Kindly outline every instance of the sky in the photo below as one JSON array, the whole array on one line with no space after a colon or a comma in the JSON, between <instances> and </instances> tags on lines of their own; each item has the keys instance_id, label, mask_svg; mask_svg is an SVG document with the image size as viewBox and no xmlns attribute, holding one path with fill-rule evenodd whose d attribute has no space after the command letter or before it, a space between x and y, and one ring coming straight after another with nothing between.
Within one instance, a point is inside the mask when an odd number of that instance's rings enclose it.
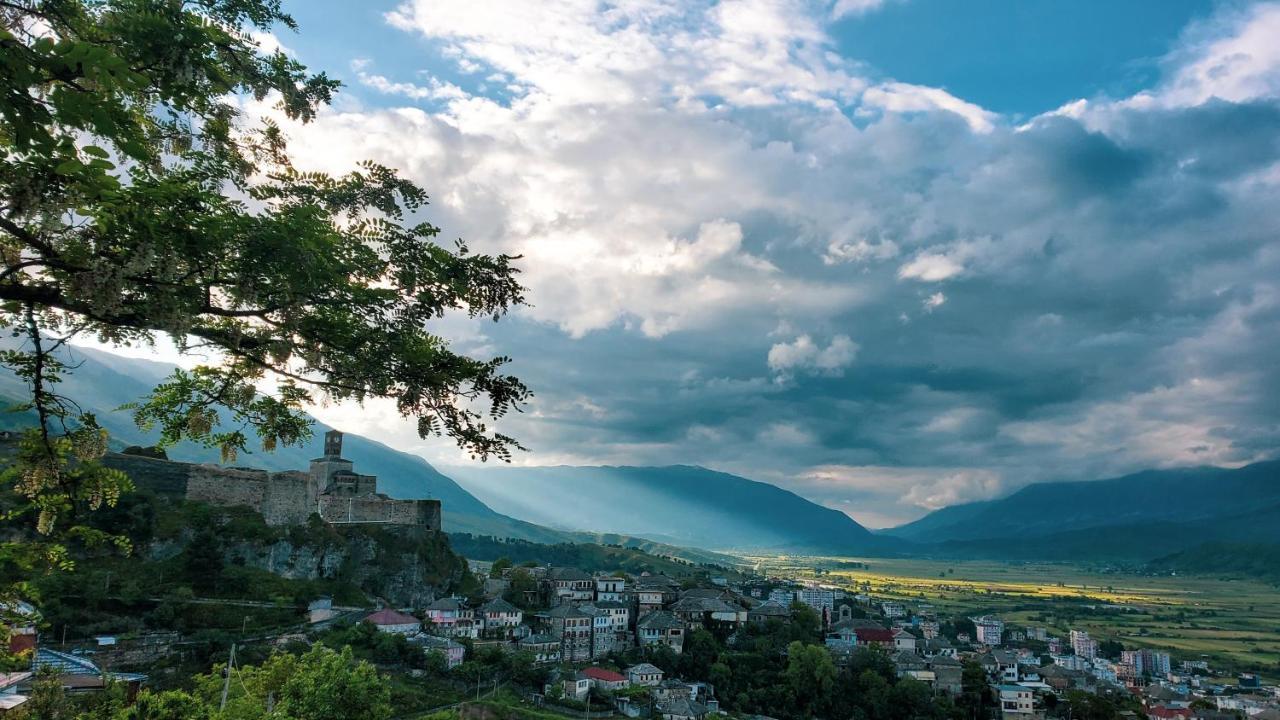
<instances>
[{"instance_id":1,"label":"sky","mask_svg":"<svg viewBox=\"0 0 1280 720\"><path fill-rule=\"evenodd\" d=\"M333 105L309 125L286 127L296 161L305 168L341 173L367 157L399 169L433 195L424 217L478 251L518 253L530 304L495 324L448 317L436 330L476 357L503 354L536 394L524 412L500 424L531 449L514 460L522 464L697 464L776 483L876 527L899 524L942 506L1000 496L1033 481L1101 478L1146 468L1206 464L1232 466L1276 456L1280 437L1280 7L1276 2L982 0L773 0L671 1L285 0L301 27L260 38L346 83ZM318 407L321 419L447 465L467 461L447 440L423 440L386 405ZM247 116L273 115L269 105L248 103Z\"/></svg>"}]
</instances>

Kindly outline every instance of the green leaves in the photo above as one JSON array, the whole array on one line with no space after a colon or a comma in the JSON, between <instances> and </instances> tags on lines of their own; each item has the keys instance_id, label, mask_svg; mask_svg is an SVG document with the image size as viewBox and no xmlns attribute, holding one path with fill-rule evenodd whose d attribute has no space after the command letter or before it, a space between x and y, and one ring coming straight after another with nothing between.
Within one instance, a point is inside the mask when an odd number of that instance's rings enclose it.
<instances>
[{"instance_id":1,"label":"green leaves","mask_svg":"<svg viewBox=\"0 0 1280 720\"><path fill-rule=\"evenodd\" d=\"M503 373L506 358L472 358L457 353L429 327L449 312L496 318L524 300L513 257L477 254L436 243L439 230L417 216L429 201L425 191L387 167L366 162L339 176L294 169L280 128L268 121L252 124L240 113L246 99L271 100L292 120L310 121L339 85L281 53L261 54L250 33L294 26L278 0L33 0L6 6L0 42L0 317L26 344L0 357L30 387L26 409L38 417L37 428L26 434L6 479L20 503L0 510L45 539L49 566L67 566L67 544L120 545L114 537L90 530L84 514L112 504L130 487L127 478L98 464L107 440L95 420L57 392L63 345L84 333L111 343L148 343L160 332L207 359L196 369L177 372L129 408L140 427L158 432L162 445L187 440L218 448L228 462L256 445L265 450L306 440L310 432L302 408L309 402L387 399L425 435L446 435L478 457L508 458L519 443L489 427L489 421L519 408L530 392L519 380Z\"/></svg>"}]
</instances>

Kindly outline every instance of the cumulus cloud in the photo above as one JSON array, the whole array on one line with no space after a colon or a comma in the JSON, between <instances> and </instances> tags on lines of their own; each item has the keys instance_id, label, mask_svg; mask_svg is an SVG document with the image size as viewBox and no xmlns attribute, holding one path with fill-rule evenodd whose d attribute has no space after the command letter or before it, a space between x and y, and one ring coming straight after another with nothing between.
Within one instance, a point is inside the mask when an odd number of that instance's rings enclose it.
<instances>
[{"instance_id":1,"label":"cumulus cloud","mask_svg":"<svg viewBox=\"0 0 1280 720\"><path fill-rule=\"evenodd\" d=\"M434 193L428 218L479 251L519 254L531 305L497 326L446 323L439 331L479 354L507 353L538 395L528 413L503 420L534 451L520 462L699 463L789 485L857 516L909 518L941 503L982 498L1032 481L1099 476L1169 463L1241 464L1280 449L1277 282L1280 272L1280 132L1275 2L1230 8L1189 30L1151 88L1130 98L1087 97L1019 124L945 91L879 76L835 52L827 28L838 5L785 0L673 3L639 0L609 4L560 0L543 3L405 0L387 18L394 27L428 41L461 70L503 84L500 96L384 77L369 62L356 67L361 93L423 102L419 106L327 109L309 126L286 126L301 167L340 171L367 157L395 166ZM388 440L436 460L457 461L449 447L418 442L410 427L332 408L324 418L358 431L365 422ZM813 468L897 468L836 473L850 482L813 481Z\"/></svg>"},{"instance_id":2,"label":"cumulus cloud","mask_svg":"<svg viewBox=\"0 0 1280 720\"><path fill-rule=\"evenodd\" d=\"M778 343L773 345L768 352L768 366L776 372L787 373L804 370L833 375L839 375L854 362L859 348L848 336L840 335L833 337L825 348L815 343L809 335L802 335L787 343Z\"/></svg>"}]
</instances>

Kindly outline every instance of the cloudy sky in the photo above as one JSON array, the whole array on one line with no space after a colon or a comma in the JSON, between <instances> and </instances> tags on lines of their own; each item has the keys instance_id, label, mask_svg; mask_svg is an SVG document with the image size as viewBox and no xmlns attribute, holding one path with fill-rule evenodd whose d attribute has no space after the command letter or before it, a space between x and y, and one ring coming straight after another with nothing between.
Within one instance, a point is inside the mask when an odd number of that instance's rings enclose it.
<instances>
[{"instance_id":1,"label":"cloudy sky","mask_svg":"<svg viewBox=\"0 0 1280 720\"><path fill-rule=\"evenodd\" d=\"M448 320L439 330L473 355L509 354L537 398L503 427L532 448L516 460L526 464L699 464L777 483L879 528L947 504L999 495L1032 481L1099 477L1154 466L1243 463L1276 455L1280 430L1280 4L1175 0L1100 2L901 0L615 0L386 0L359 3L291 0L301 31L264 38L346 82L344 93L313 125L288 131L301 165L339 172L368 157L401 169L433 194L426 218L480 250L519 253L532 305L498 324ZM448 441L424 441L384 406L320 408L322 419L446 464L463 461Z\"/></svg>"}]
</instances>

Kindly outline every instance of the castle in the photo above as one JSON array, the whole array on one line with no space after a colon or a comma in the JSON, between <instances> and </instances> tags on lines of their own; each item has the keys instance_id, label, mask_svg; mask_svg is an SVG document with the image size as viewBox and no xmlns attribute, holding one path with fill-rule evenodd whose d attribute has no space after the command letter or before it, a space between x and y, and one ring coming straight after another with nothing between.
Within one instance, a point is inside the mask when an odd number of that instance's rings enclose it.
<instances>
[{"instance_id":1,"label":"castle","mask_svg":"<svg viewBox=\"0 0 1280 720\"><path fill-rule=\"evenodd\" d=\"M372 523L420 526L436 532L441 528L441 503L437 500L396 500L377 492L376 476L355 474L353 462L342 457L342 432L331 430L325 434L323 456L311 460L308 472L293 470L272 473L264 470L180 463L133 454L109 454L103 462L129 474L137 484L161 493L221 506L246 506L260 513L269 525L305 524L314 513L330 524Z\"/></svg>"}]
</instances>

